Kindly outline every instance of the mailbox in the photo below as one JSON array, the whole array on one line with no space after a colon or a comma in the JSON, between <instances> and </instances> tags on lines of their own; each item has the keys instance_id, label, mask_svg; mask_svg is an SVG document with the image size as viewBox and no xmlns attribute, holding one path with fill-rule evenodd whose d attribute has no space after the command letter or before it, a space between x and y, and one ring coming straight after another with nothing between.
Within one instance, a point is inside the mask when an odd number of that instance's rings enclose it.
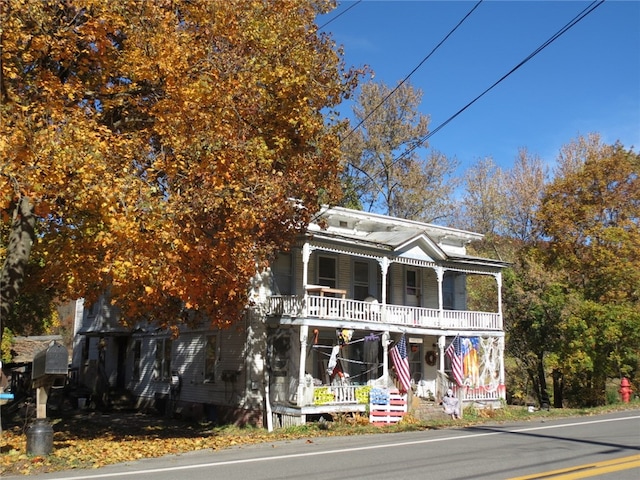
<instances>
[{"instance_id":1,"label":"mailbox","mask_svg":"<svg viewBox=\"0 0 640 480\"><path fill-rule=\"evenodd\" d=\"M35 354L32 365L32 381L37 381L48 375L67 375L68 371L68 353L66 348L62 345L54 341L49 347Z\"/></svg>"}]
</instances>

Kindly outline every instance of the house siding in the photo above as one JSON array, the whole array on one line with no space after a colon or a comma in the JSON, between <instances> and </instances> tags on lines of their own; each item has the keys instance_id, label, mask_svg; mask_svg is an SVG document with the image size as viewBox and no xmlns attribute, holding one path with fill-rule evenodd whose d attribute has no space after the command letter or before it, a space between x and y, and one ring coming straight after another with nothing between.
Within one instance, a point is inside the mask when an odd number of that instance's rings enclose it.
<instances>
[{"instance_id":1,"label":"house siding","mask_svg":"<svg viewBox=\"0 0 640 480\"><path fill-rule=\"evenodd\" d=\"M422 280L422 306L428 308L439 308L438 287L437 276L435 270L431 269L423 269Z\"/></svg>"},{"instance_id":2,"label":"house siding","mask_svg":"<svg viewBox=\"0 0 640 480\"><path fill-rule=\"evenodd\" d=\"M176 412L199 411L213 419L258 424L263 416L267 380L274 415L298 417L303 423L305 414L348 410L350 400L336 394L337 407L306 398L318 384L328 385L327 363L336 346L340 345L344 373L350 374L351 387L378 380L383 373L384 348L373 354L371 335L397 340L407 331L412 375L415 381L427 381L429 390L436 391L435 382L444 366L443 355L446 344L456 332L478 339L481 352L490 352L492 392L503 392L501 312L471 312L466 312L466 272L497 275L503 265L471 267L446 256L453 248L443 249L442 236L450 236L452 231L438 232L439 227L429 226L417 233L414 222L350 211L346 213L337 208L335 214L345 216L338 231L316 229L304 239L311 254L306 265L300 244L291 250L290 258L280 264L277 272L286 293L273 288L275 284L268 268L250 279L249 292L250 305L243 317L224 330L214 328L182 329L179 336L172 340L171 369L181 376L181 389L176 401ZM112 386L124 376L126 385L143 402L166 400L170 393L169 379L154 379L157 340L168 337L168 332L153 330L151 325L131 332L117 326L117 313L101 301L85 318L89 356L87 362L96 372L101 361ZM305 284L322 284L318 277L319 255L336 259L336 287L346 292L344 302L329 298L312 300L325 305L313 313L303 298ZM368 293L382 301L383 288L386 292L386 305L379 307L362 297L367 288L354 289L355 261L369 263ZM205 378L207 335L216 336L216 365L213 381ZM417 271L419 292L406 292L405 277L407 269ZM274 342L279 335L287 340L282 357L274 358ZM134 378L134 345L138 340L140 344L140 370L138 378ZM424 360L426 351L438 353L438 361L428 366ZM476 235L455 230L454 235L462 243ZM440 290L446 307L460 312L431 312L440 307ZM359 218L358 231L343 227L354 217ZM304 369L300 370L301 350L307 348ZM445 273L443 284L438 283L437 268ZM97 349L100 337L107 342L104 350ZM121 366L123 345L126 345L125 367ZM361 234L373 233L371 241L361 239ZM381 268L388 264L384 286ZM417 236L403 246L409 234ZM306 384L297 388L302 376ZM465 255L462 245L457 253ZM290 265L291 278L286 277Z\"/></svg>"}]
</instances>

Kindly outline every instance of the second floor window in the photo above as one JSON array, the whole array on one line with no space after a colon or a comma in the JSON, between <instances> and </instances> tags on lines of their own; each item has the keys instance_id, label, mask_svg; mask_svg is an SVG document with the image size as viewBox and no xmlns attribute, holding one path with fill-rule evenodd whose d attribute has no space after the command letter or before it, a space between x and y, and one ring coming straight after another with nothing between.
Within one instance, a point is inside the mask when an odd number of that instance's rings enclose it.
<instances>
[{"instance_id":1,"label":"second floor window","mask_svg":"<svg viewBox=\"0 0 640 480\"><path fill-rule=\"evenodd\" d=\"M327 286L332 288L336 288L337 282L337 263L335 257L319 256L318 259L318 283L323 286Z\"/></svg>"},{"instance_id":2,"label":"second floor window","mask_svg":"<svg viewBox=\"0 0 640 480\"><path fill-rule=\"evenodd\" d=\"M291 253L280 253L272 265L272 272L274 281L273 294L289 295L293 294L293 280L292 257Z\"/></svg>"},{"instance_id":3,"label":"second floor window","mask_svg":"<svg viewBox=\"0 0 640 480\"><path fill-rule=\"evenodd\" d=\"M406 270L406 294L409 296L418 296L418 289L417 270Z\"/></svg>"},{"instance_id":4,"label":"second floor window","mask_svg":"<svg viewBox=\"0 0 640 480\"><path fill-rule=\"evenodd\" d=\"M363 300L370 295L369 280L369 262L354 261L354 273L353 294L355 300Z\"/></svg>"}]
</instances>

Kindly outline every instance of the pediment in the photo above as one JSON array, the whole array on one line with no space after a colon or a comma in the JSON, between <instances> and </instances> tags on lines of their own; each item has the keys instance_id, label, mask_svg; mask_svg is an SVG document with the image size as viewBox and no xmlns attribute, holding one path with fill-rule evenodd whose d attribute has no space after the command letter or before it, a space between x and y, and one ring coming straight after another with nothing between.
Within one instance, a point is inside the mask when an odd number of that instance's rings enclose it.
<instances>
[{"instance_id":1,"label":"pediment","mask_svg":"<svg viewBox=\"0 0 640 480\"><path fill-rule=\"evenodd\" d=\"M409 258L427 261L445 260L447 257L443 250L432 240L426 235L426 234L422 233L393 248L397 257L405 258Z\"/></svg>"}]
</instances>

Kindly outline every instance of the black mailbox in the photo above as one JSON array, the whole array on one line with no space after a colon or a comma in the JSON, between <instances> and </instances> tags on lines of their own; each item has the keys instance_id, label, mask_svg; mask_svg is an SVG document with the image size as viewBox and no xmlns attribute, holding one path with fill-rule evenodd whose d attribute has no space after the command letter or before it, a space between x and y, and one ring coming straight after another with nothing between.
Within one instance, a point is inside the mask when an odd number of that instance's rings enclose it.
<instances>
[{"instance_id":1,"label":"black mailbox","mask_svg":"<svg viewBox=\"0 0 640 480\"><path fill-rule=\"evenodd\" d=\"M48 375L67 375L68 371L68 353L66 348L62 345L54 341L49 347L35 354L32 365L32 380L35 381L40 379Z\"/></svg>"}]
</instances>

